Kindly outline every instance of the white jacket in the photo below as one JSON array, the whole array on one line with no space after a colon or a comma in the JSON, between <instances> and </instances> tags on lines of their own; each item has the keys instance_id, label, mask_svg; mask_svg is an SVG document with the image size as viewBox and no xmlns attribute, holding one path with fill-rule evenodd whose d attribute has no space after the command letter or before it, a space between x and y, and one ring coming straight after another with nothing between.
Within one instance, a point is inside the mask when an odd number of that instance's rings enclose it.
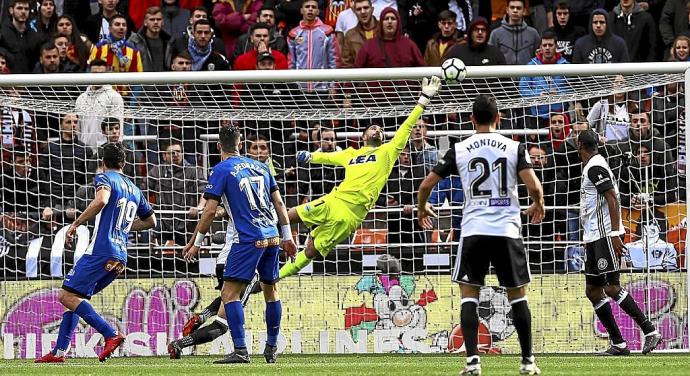
<instances>
[{"instance_id":1,"label":"white jacket","mask_svg":"<svg viewBox=\"0 0 690 376\"><path fill-rule=\"evenodd\" d=\"M75 112L79 115L80 123L80 134L79 139L86 145L96 150L98 146L107 141L101 130L101 123L105 117L115 117L119 119L121 123L121 130L124 113L124 103L120 94L109 85L101 86L90 86L76 100Z\"/></svg>"}]
</instances>

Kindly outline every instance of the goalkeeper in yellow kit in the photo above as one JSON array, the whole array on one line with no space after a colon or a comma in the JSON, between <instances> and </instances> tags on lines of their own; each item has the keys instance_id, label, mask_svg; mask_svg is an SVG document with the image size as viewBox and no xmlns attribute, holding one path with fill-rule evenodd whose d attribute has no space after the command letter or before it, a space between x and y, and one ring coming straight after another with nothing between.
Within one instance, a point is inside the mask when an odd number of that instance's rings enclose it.
<instances>
[{"instance_id":1,"label":"goalkeeper in yellow kit","mask_svg":"<svg viewBox=\"0 0 690 376\"><path fill-rule=\"evenodd\" d=\"M310 227L317 226L311 230L311 237L305 249L297 254L294 262L285 264L280 270L280 279L296 274L306 266L318 255L325 257L341 242L357 229L375 203L387 181L393 167L403 149L407 145L410 134L415 124L432 98L439 90L441 82L437 76L430 79L424 78L422 85L422 94L412 112L400 127L391 141L383 144L384 136L382 128L377 125L372 125L365 130L362 139L364 146L359 149L350 148L337 152L315 152L301 151L297 153L297 161L345 167L345 176L342 182L328 194L316 200L300 205L289 210L290 223L301 222Z\"/></svg>"}]
</instances>

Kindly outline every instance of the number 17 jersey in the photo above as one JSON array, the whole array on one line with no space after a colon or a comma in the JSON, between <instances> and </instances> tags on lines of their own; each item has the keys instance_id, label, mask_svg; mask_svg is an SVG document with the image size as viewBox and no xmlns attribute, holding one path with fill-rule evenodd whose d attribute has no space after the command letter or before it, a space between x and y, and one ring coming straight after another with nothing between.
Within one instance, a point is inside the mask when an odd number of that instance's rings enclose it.
<instances>
[{"instance_id":1,"label":"number 17 jersey","mask_svg":"<svg viewBox=\"0 0 690 376\"><path fill-rule=\"evenodd\" d=\"M521 238L521 223L517 184L518 172L523 169L532 167L529 156L524 146L518 142L496 133L477 133L454 145L439 162L433 171L445 178L453 173L460 176L465 194L461 236L466 237L476 235L501 236L511 238Z\"/></svg>"}]
</instances>

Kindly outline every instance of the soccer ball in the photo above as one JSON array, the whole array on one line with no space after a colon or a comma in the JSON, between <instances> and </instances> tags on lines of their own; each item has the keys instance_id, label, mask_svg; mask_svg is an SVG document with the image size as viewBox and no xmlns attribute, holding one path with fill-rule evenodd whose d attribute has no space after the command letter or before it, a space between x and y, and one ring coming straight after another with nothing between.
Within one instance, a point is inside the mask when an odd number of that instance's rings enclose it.
<instances>
[{"instance_id":1,"label":"soccer ball","mask_svg":"<svg viewBox=\"0 0 690 376\"><path fill-rule=\"evenodd\" d=\"M452 58L444 61L441 67L443 71L444 79L448 82L459 82L463 80L466 76L466 67L463 61L457 58Z\"/></svg>"}]
</instances>

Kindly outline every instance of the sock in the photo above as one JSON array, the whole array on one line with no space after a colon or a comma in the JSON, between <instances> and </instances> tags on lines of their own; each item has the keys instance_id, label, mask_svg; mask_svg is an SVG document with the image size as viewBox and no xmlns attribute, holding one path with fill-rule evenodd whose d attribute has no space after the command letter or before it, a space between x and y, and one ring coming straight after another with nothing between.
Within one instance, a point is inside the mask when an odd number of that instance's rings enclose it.
<instances>
[{"instance_id":1,"label":"sock","mask_svg":"<svg viewBox=\"0 0 690 376\"><path fill-rule=\"evenodd\" d=\"M267 329L267 337L266 344L272 346L277 346L277 340L280 330L280 325L282 313L282 304L280 300L272 302L266 302L266 308L265 317Z\"/></svg>"},{"instance_id":2,"label":"sock","mask_svg":"<svg viewBox=\"0 0 690 376\"><path fill-rule=\"evenodd\" d=\"M65 311L63 314L63 318L60 325L59 330L57 341L55 346L53 350L53 354L57 356L63 356L69 347L71 339L72 334L77 325L79 321L79 316L72 311Z\"/></svg>"},{"instance_id":3,"label":"sock","mask_svg":"<svg viewBox=\"0 0 690 376\"><path fill-rule=\"evenodd\" d=\"M180 339L180 344L182 348L188 347L194 345L198 345L210 342L223 335L228 329L227 325L223 324L217 320L210 324L200 328L188 336Z\"/></svg>"},{"instance_id":4,"label":"sock","mask_svg":"<svg viewBox=\"0 0 690 376\"><path fill-rule=\"evenodd\" d=\"M632 296L628 294L627 290L622 288L617 295L613 297L621 308L637 323L646 335L656 330L653 324L641 310Z\"/></svg>"},{"instance_id":5,"label":"sock","mask_svg":"<svg viewBox=\"0 0 690 376\"><path fill-rule=\"evenodd\" d=\"M463 334L466 352L468 359L479 354L478 349L478 336L479 318L477 310L478 306L478 299L472 298L463 298L461 301L461 326Z\"/></svg>"},{"instance_id":6,"label":"sock","mask_svg":"<svg viewBox=\"0 0 690 376\"><path fill-rule=\"evenodd\" d=\"M88 324L97 330L106 339L116 336L116 331L96 312L88 301L84 300L77 306L74 312L80 317Z\"/></svg>"},{"instance_id":7,"label":"sock","mask_svg":"<svg viewBox=\"0 0 690 376\"><path fill-rule=\"evenodd\" d=\"M245 319L242 305L240 301L233 301L224 304L225 312L234 346L235 349L246 349L245 338Z\"/></svg>"},{"instance_id":8,"label":"sock","mask_svg":"<svg viewBox=\"0 0 690 376\"><path fill-rule=\"evenodd\" d=\"M532 344L531 321L531 313L528 306L527 297L523 297L510 302L512 308L513 322L517 332L523 360L527 360L531 359L532 353Z\"/></svg>"},{"instance_id":9,"label":"sock","mask_svg":"<svg viewBox=\"0 0 690 376\"><path fill-rule=\"evenodd\" d=\"M295 262L288 262L281 267L279 273L279 278L282 279L293 275L298 273L302 269L308 265L312 260L306 256L305 251L299 251L296 257Z\"/></svg>"},{"instance_id":10,"label":"sock","mask_svg":"<svg viewBox=\"0 0 690 376\"><path fill-rule=\"evenodd\" d=\"M604 298L594 306L595 313L606 329L613 344L620 344L624 342L620 330L617 325L613 316L611 308L609 301L609 298Z\"/></svg>"},{"instance_id":11,"label":"sock","mask_svg":"<svg viewBox=\"0 0 690 376\"><path fill-rule=\"evenodd\" d=\"M205 308L202 311L199 315L201 320L201 323L203 323L211 317L216 315L219 309L222 302L220 296L218 296Z\"/></svg>"}]
</instances>

